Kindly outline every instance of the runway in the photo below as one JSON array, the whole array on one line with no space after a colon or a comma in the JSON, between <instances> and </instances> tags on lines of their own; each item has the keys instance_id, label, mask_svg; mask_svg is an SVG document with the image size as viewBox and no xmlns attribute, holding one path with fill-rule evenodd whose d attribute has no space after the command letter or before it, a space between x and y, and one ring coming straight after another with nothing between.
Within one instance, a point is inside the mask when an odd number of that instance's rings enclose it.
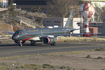
<instances>
[{"instance_id":1,"label":"runway","mask_svg":"<svg viewBox=\"0 0 105 70\"><path fill-rule=\"evenodd\" d=\"M74 51L89 50L94 50L94 49L102 47L103 49L105 46L105 42L58 42L57 41L56 46L44 45L41 43L37 43L36 46L31 46L29 43L25 44L23 45L25 46L20 47L16 44L12 43L14 44L0 44L0 57L4 57L17 56L29 55L40 54L46 53L59 52L63 52Z\"/></svg>"}]
</instances>

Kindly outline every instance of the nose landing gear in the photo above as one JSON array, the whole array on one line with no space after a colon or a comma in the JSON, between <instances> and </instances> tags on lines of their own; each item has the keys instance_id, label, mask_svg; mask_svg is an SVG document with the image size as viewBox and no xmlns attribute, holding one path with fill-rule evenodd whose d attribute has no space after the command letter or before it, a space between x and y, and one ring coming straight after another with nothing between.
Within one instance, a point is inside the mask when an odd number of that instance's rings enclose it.
<instances>
[{"instance_id":1,"label":"nose landing gear","mask_svg":"<svg viewBox=\"0 0 105 70\"><path fill-rule=\"evenodd\" d=\"M21 46L22 47L25 42L25 41L20 40L19 42L19 46Z\"/></svg>"},{"instance_id":2,"label":"nose landing gear","mask_svg":"<svg viewBox=\"0 0 105 70\"><path fill-rule=\"evenodd\" d=\"M19 42L19 46L23 47L21 46L23 46L22 41L21 39Z\"/></svg>"}]
</instances>

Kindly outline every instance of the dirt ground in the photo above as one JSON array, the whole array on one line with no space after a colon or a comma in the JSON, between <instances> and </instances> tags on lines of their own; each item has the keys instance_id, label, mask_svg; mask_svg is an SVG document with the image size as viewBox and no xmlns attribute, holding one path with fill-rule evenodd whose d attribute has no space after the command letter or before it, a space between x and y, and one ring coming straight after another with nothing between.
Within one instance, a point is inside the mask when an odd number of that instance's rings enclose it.
<instances>
[{"instance_id":1,"label":"dirt ground","mask_svg":"<svg viewBox=\"0 0 105 70\"><path fill-rule=\"evenodd\" d=\"M73 53L66 54L68 53L64 54L58 54L42 55L37 55L27 56L17 57L19 56L9 59L11 58L5 58L7 59L1 58L0 59L0 64L4 63L11 64L11 66L14 62L15 66L14 64L15 67L16 63L18 63L18 65L27 64L37 64L41 65L44 64L48 64L59 67L64 66L68 66L71 68L69 69L62 69L65 70L104 70L105 68L105 51L90 51L92 52L87 51L85 52L76 52L75 54L75 51L73 55ZM52 69L54 70L63 70L61 69L57 68L59 69ZM90 55L90 57L87 56ZM43 69L38 69L41 70ZM51 70L51 69L47 69L50 70ZM15 70L14 68L13 70ZM21 70L20 68L19 70ZM22 70L24 70L23 68ZM30 68L29 70L31 70Z\"/></svg>"}]
</instances>

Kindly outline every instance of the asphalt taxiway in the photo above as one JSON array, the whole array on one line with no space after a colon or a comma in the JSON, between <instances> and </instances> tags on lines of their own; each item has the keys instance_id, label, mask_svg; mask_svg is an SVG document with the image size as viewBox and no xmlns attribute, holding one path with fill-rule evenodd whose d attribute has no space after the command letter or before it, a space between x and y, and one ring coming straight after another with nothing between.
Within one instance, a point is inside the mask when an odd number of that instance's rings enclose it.
<instances>
[{"instance_id":1,"label":"asphalt taxiway","mask_svg":"<svg viewBox=\"0 0 105 70\"><path fill-rule=\"evenodd\" d=\"M0 44L0 57L4 57L17 56L30 55L39 54L46 53L59 52L63 52L74 51L89 50L94 50L94 49L102 47L103 49L105 46L105 42L57 42L56 46L44 45L41 43L37 43L36 46L31 46L31 45L27 43L28 44L23 44L25 45L21 47L16 44L12 43L14 44Z\"/></svg>"}]
</instances>

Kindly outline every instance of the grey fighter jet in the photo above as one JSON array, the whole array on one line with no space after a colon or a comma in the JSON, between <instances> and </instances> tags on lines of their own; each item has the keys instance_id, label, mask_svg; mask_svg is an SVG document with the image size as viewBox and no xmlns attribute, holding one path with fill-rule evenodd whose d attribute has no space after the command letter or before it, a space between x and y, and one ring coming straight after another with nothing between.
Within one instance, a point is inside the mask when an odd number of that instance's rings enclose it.
<instances>
[{"instance_id":1,"label":"grey fighter jet","mask_svg":"<svg viewBox=\"0 0 105 70\"><path fill-rule=\"evenodd\" d=\"M75 30L76 30L78 29L74 29L72 23L73 25L73 20L74 10L72 10L70 14L66 24L65 27L61 27L49 28L41 28L29 29L25 29L17 30L15 33L11 32L7 32L9 33L13 33L12 39L13 39L15 43L19 44L21 47L25 42L25 41L29 40L31 43L31 45L35 45L36 42L43 42L45 44L50 44L51 46L55 46L56 45L55 40L58 38L56 37L63 36L69 36L72 34L69 34ZM2 31L5 32L7 31Z\"/></svg>"}]
</instances>

